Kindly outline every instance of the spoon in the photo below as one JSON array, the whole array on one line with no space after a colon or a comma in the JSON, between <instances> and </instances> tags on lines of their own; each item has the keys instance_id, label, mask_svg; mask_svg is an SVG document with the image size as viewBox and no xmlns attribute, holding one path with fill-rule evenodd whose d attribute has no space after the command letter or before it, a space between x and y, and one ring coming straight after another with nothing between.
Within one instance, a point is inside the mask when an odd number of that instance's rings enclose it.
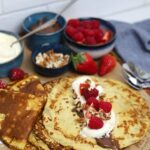
<instances>
[{"instance_id":1,"label":"spoon","mask_svg":"<svg viewBox=\"0 0 150 150\"><path fill-rule=\"evenodd\" d=\"M135 65L133 62L128 62L127 65L130 69L133 74L139 78L143 80L150 81L150 74L145 72L136 66Z\"/></svg>"},{"instance_id":2,"label":"spoon","mask_svg":"<svg viewBox=\"0 0 150 150\"><path fill-rule=\"evenodd\" d=\"M11 47L15 44L19 42L32 35L48 27L50 27L54 25L57 21L58 17L67 9L74 3L78 0L71 0L57 15L52 19L45 23L36 28L30 32L21 37L15 41L10 45Z\"/></svg>"},{"instance_id":3,"label":"spoon","mask_svg":"<svg viewBox=\"0 0 150 150\"><path fill-rule=\"evenodd\" d=\"M144 88L150 88L150 82L145 82L141 81L143 82L140 81L131 74L127 73L128 72L123 72L123 75L125 80L129 85L138 90Z\"/></svg>"}]
</instances>

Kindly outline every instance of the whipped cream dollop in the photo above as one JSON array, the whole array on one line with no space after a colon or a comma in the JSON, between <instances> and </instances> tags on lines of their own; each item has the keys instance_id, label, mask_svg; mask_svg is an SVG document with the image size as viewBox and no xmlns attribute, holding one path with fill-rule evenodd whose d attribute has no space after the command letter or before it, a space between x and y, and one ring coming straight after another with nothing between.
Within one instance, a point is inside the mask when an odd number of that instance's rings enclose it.
<instances>
[{"instance_id":1,"label":"whipped cream dollop","mask_svg":"<svg viewBox=\"0 0 150 150\"><path fill-rule=\"evenodd\" d=\"M88 127L87 126L83 128L80 132L80 134L84 137L100 138L102 138L104 136L109 136L109 134L113 129L114 128L116 123L116 119L114 111L111 111L110 118L111 119L103 121L104 123L103 127L99 129L91 129Z\"/></svg>"},{"instance_id":2,"label":"whipped cream dollop","mask_svg":"<svg viewBox=\"0 0 150 150\"><path fill-rule=\"evenodd\" d=\"M80 132L80 134L84 137L101 138L104 136L109 136L111 131L112 131L116 124L116 118L115 114L113 110L112 109L109 115L110 119L106 120L103 120L104 125L103 126L102 128L98 129L91 129L87 126L83 127L83 128ZM80 84L85 83L88 79L90 82L90 88L96 88L99 92L99 96L98 94L97 98L105 93L103 87L100 85L96 85L94 81L88 76L83 76L81 77L76 78L76 79L72 84L72 88L74 91L77 97L77 98L74 100L82 102L81 103L81 104L85 104L86 102L85 97L81 95L80 90ZM85 116L86 113L86 110L83 110ZM89 120L87 119L86 120L88 125Z\"/></svg>"},{"instance_id":3,"label":"whipped cream dollop","mask_svg":"<svg viewBox=\"0 0 150 150\"><path fill-rule=\"evenodd\" d=\"M19 55L21 51L21 47L20 43L17 43L12 46L11 45L13 42L17 40L17 38L12 35L10 35L6 33L0 32L0 64L5 63L11 60Z\"/></svg>"}]
</instances>

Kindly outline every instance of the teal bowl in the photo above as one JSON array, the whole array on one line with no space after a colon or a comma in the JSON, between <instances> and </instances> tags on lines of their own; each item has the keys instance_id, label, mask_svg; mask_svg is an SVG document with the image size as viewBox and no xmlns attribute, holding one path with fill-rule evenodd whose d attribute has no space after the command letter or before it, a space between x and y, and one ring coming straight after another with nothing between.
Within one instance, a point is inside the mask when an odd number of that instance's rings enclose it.
<instances>
[{"instance_id":1,"label":"teal bowl","mask_svg":"<svg viewBox=\"0 0 150 150\"><path fill-rule=\"evenodd\" d=\"M60 44L51 44L49 45L42 48L44 49L41 49L41 51L36 50L32 52L32 53L31 57L33 66L35 71L40 74L44 76L53 77L58 76L62 74L71 69L71 58L69 58L69 60L68 64L67 64L60 68L45 68L40 66L36 64L35 59L39 52L43 53L49 51L51 49L53 49L55 53L61 53L65 55L66 55L66 54L70 56L71 54L71 53L70 49L67 48Z\"/></svg>"},{"instance_id":2,"label":"teal bowl","mask_svg":"<svg viewBox=\"0 0 150 150\"><path fill-rule=\"evenodd\" d=\"M22 43L20 43L21 49L19 55L18 55L14 58L4 63L0 63L0 78L8 77L9 73L11 69L19 67L21 65L23 58L24 51ZM0 33L4 33L15 37L17 39L18 39L18 35L15 34L11 32L7 31L0 31Z\"/></svg>"},{"instance_id":3,"label":"teal bowl","mask_svg":"<svg viewBox=\"0 0 150 150\"><path fill-rule=\"evenodd\" d=\"M64 27L65 29L66 21L64 17L60 15L57 20L57 21L61 27L60 29L55 32L51 33L37 33L27 38L27 46L31 51L38 50L39 50L46 46L51 44L52 43L60 43L62 38ZM31 26L35 25L38 21L44 18L46 18L46 22L54 18L57 14L52 12L38 12L40 13L36 13L29 16L23 21L23 26L22 24L23 30L26 32L24 33L28 33L30 30Z\"/></svg>"}]
</instances>

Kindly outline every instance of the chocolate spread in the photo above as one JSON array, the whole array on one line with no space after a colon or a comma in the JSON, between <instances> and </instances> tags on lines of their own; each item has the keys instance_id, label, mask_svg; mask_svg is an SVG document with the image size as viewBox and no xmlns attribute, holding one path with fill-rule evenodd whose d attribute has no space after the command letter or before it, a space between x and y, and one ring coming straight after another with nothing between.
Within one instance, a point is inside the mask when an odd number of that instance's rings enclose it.
<instances>
[{"instance_id":1,"label":"chocolate spread","mask_svg":"<svg viewBox=\"0 0 150 150\"><path fill-rule=\"evenodd\" d=\"M97 137L96 140L96 141L99 146L106 148L110 148L114 150L120 150L118 141L113 139L112 138L111 134L110 137L103 137L98 139Z\"/></svg>"},{"instance_id":2,"label":"chocolate spread","mask_svg":"<svg viewBox=\"0 0 150 150\"><path fill-rule=\"evenodd\" d=\"M77 108L75 106L72 110L72 112L76 112L77 114L80 118L84 118L84 115L83 110L77 110Z\"/></svg>"},{"instance_id":3,"label":"chocolate spread","mask_svg":"<svg viewBox=\"0 0 150 150\"><path fill-rule=\"evenodd\" d=\"M57 21L53 26L49 27L46 28L38 32L39 33L44 33L42 34L47 33L52 33L58 31L61 27L59 23ZM47 19L43 18L41 19L34 24L30 27L30 30L33 30L43 24L48 21Z\"/></svg>"}]
</instances>

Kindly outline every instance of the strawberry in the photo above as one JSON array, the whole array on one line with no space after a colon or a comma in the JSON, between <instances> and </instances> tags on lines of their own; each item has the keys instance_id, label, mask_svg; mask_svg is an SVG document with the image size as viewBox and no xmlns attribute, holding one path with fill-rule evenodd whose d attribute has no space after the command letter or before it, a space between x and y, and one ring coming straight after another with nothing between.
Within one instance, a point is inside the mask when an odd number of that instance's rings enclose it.
<instances>
[{"instance_id":1,"label":"strawberry","mask_svg":"<svg viewBox=\"0 0 150 150\"><path fill-rule=\"evenodd\" d=\"M76 33L76 29L73 27L68 25L66 28L66 30L65 30L67 34L68 35L72 38L75 33Z\"/></svg>"},{"instance_id":2,"label":"strawberry","mask_svg":"<svg viewBox=\"0 0 150 150\"><path fill-rule=\"evenodd\" d=\"M89 121L88 126L90 129L98 129L102 128L104 124L101 118L95 117L97 116L92 116Z\"/></svg>"},{"instance_id":3,"label":"strawberry","mask_svg":"<svg viewBox=\"0 0 150 150\"><path fill-rule=\"evenodd\" d=\"M80 25L80 21L77 19L71 19L69 20L67 25L69 25L76 28L77 27Z\"/></svg>"},{"instance_id":4,"label":"strawberry","mask_svg":"<svg viewBox=\"0 0 150 150\"><path fill-rule=\"evenodd\" d=\"M102 42L108 42L111 38L111 32L109 31L105 31L103 37L102 38Z\"/></svg>"},{"instance_id":5,"label":"strawberry","mask_svg":"<svg viewBox=\"0 0 150 150\"><path fill-rule=\"evenodd\" d=\"M90 20L83 20L82 22L81 20L81 24L84 28L88 29L91 29L92 28L92 24Z\"/></svg>"},{"instance_id":6,"label":"strawberry","mask_svg":"<svg viewBox=\"0 0 150 150\"><path fill-rule=\"evenodd\" d=\"M89 105L93 105L93 106L98 112L99 108L99 102L95 97L91 97L87 99L86 103Z\"/></svg>"},{"instance_id":7,"label":"strawberry","mask_svg":"<svg viewBox=\"0 0 150 150\"><path fill-rule=\"evenodd\" d=\"M24 78L25 74L25 72L19 68L15 68L11 70L9 76L10 79L14 81L16 80L20 80Z\"/></svg>"},{"instance_id":8,"label":"strawberry","mask_svg":"<svg viewBox=\"0 0 150 150\"><path fill-rule=\"evenodd\" d=\"M109 113L110 112L112 108L112 104L109 102L105 102L101 100L99 103L99 108L100 106L101 110L102 108L105 113Z\"/></svg>"},{"instance_id":9,"label":"strawberry","mask_svg":"<svg viewBox=\"0 0 150 150\"><path fill-rule=\"evenodd\" d=\"M108 73L114 69L116 65L116 61L115 57L109 54L102 56L100 61L100 65L98 70L98 74L101 76L102 76Z\"/></svg>"},{"instance_id":10,"label":"strawberry","mask_svg":"<svg viewBox=\"0 0 150 150\"><path fill-rule=\"evenodd\" d=\"M84 96L86 100L90 98L91 97L97 97L99 93L97 89L95 88L91 89L90 90L88 89L84 89L83 92L83 96Z\"/></svg>"},{"instance_id":11,"label":"strawberry","mask_svg":"<svg viewBox=\"0 0 150 150\"><path fill-rule=\"evenodd\" d=\"M6 88L7 84L2 80L0 80L0 89L2 89Z\"/></svg>"},{"instance_id":12,"label":"strawberry","mask_svg":"<svg viewBox=\"0 0 150 150\"><path fill-rule=\"evenodd\" d=\"M90 36L86 37L86 44L89 45L95 45L97 43L95 37L93 36Z\"/></svg>"},{"instance_id":13,"label":"strawberry","mask_svg":"<svg viewBox=\"0 0 150 150\"><path fill-rule=\"evenodd\" d=\"M83 43L85 40L84 36L82 32L77 32L73 35L73 39L77 42Z\"/></svg>"},{"instance_id":14,"label":"strawberry","mask_svg":"<svg viewBox=\"0 0 150 150\"><path fill-rule=\"evenodd\" d=\"M94 36L95 33L94 30L90 29L84 29L83 33L84 33L85 36Z\"/></svg>"},{"instance_id":15,"label":"strawberry","mask_svg":"<svg viewBox=\"0 0 150 150\"><path fill-rule=\"evenodd\" d=\"M98 29L99 30L95 30L95 38L98 43L102 42L103 32L102 30Z\"/></svg>"},{"instance_id":16,"label":"strawberry","mask_svg":"<svg viewBox=\"0 0 150 150\"><path fill-rule=\"evenodd\" d=\"M83 90L86 89L87 89L91 86L87 83L81 83L80 86L80 94L83 95Z\"/></svg>"},{"instance_id":17,"label":"strawberry","mask_svg":"<svg viewBox=\"0 0 150 150\"><path fill-rule=\"evenodd\" d=\"M100 26L100 22L97 20L92 20L91 22L93 30L94 29L98 29Z\"/></svg>"},{"instance_id":18,"label":"strawberry","mask_svg":"<svg viewBox=\"0 0 150 150\"><path fill-rule=\"evenodd\" d=\"M87 53L79 53L73 56L72 54L71 57L75 70L78 72L86 74L93 74L97 73L97 67L96 63L91 56L92 55L90 55Z\"/></svg>"}]
</instances>

